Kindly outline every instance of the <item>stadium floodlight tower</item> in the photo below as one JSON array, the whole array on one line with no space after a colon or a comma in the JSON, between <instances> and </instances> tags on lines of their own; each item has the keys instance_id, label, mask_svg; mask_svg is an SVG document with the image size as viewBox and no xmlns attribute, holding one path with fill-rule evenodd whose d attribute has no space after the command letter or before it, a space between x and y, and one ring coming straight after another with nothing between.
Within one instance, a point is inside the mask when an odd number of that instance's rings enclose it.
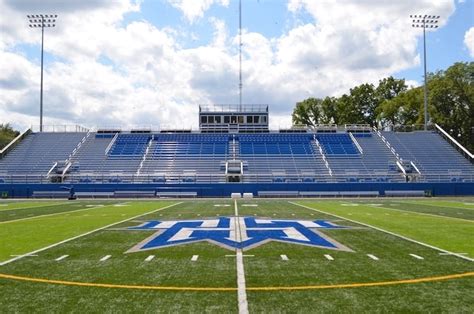
<instances>
[{"instance_id":1,"label":"stadium floodlight tower","mask_svg":"<svg viewBox=\"0 0 474 314\"><path fill-rule=\"evenodd\" d=\"M41 28L42 37L41 38L41 71L40 94L40 132L43 132L43 59L44 49L43 51L44 45L44 28L48 28L55 27L56 20L58 16L49 14L37 14L33 15L27 15L29 22L29 28Z\"/></svg>"},{"instance_id":2,"label":"stadium floodlight tower","mask_svg":"<svg viewBox=\"0 0 474 314\"><path fill-rule=\"evenodd\" d=\"M438 28L437 24L440 16L434 15L410 15L410 18L412 18L412 27L417 28L423 28L423 35L424 57L424 130L427 130L428 119L427 100L427 93L428 95L427 86L427 72L426 49L426 28Z\"/></svg>"}]
</instances>

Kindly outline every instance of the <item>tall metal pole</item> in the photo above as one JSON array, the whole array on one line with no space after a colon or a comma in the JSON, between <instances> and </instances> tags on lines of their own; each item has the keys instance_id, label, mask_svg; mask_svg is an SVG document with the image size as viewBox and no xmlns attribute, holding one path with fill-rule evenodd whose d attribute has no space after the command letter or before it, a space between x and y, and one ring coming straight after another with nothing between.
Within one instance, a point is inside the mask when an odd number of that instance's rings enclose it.
<instances>
[{"instance_id":1,"label":"tall metal pole","mask_svg":"<svg viewBox=\"0 0 474 314\"><path fill-rule=\"evenodd\" d=\"M428 121L427 100L427 70L426 49L426 23L424 18L423 20L423 34L424 54L424 129L426 132L427 128Z\"/></svg>"},{"instance_id":2,"label":"tall metal pole","mask_svg":"<svg viewBox=\"0 0 474 314\"><path fill-rule=\"evenodd\" d=\"M42 34L41 53L41 74L40 93L40 132L43 132L43 65L44 45L44 18L45 17L41 16L41 26Z\"/></svg>"},{"instance_id":3,"label":"tall metal pole","mask_svg":"<svg viewBox=\"0 0 474 314\"><path fill-rule=\"evenodd\" d=\"M43 79L44 73L43 75L44 61L44 28L55 27L55 23L58 15L46 15L40 14L42 15L26 15L29 20L29 28L41 28L41 68L40 91L40 132L43 132Z\"/></svg>"},{"instance_id":4,"label":"tall metal pole","mask_svg":"<svg viewBox=\"0 0 474 314\"><path fill-rule=\"evenodd\" d=\"M239 111L242 111L242 86L243 88L242 79L242 13L241 0L239 0Z\"/></svg>"},{"instance_id":5,"label":"tall metal pole","mask_svg":"<svg viewBox=\"0 0 474 314\"><path fill-rule=\"evenodd\" d=\"M424 70L424 129L426 132L429 119L428 114L428 98L427 75L427 68L426 45L426 28L438 28L437 24L440 16L425 15L410 15L410 18L413 18L412 27L416 28L423 27L423 48Z\"/></svg>"}]
</instances>

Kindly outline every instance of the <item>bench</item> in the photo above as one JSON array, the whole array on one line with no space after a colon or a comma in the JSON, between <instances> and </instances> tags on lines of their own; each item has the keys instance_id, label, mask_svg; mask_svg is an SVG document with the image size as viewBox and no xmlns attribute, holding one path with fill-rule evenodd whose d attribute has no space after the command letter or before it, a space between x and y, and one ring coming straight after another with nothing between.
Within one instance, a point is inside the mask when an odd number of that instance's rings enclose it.
<instances>
[{"instance_id":1,"label":"bench","mask_svg":"<svg viewBox=\"0 0 474 314\"><path fill-rule=\"evenodd\" d=\"M356 196L361 197L359 196L375 197L379 196L379 192L377 191L302 191L298 194L303 197L333 197L342 196L340 197L349 196Z\"/></svg>"},{"instance_id":2,"label":"bench","mask_svg":"<svg viewBox=\"0 0 474 314\"><path fill-rule=\"evenodd\" d=\"M69 198L70 194L70 192L68 191L33 191L32 196L34 198Z\"/></svg>"},{"instance_id":3,"label":"bench","mask_svg":"<svg viewBox=\"0 0 474 314\"><path fill-rule=\"evenodd\" d=\"M197 192L156 192L156 196L160 198L196 198L197 196Z\"/></svg>"},{"instance_id":4,"label":"bench","mask_svg":"<svg viewBox=\"0 0 474 314\"><path fill-rule=\"evenodd\" d=\"M75 195L76 197L83 198L109 198L114 197L114 192L76 192Z\"/></svg>"},{"instance_id":5,"label":"bench","mask_svg":"<svg viewBox=\"0 0 474 314\"><path fill-rule=\"evenodd\" d=\"M258 196L261 197L297 197L299 192L297 191L258 191Z\"/></svg>"},{"instance_id":6,"label":"bench","mask_svg":"<svg viewBox=\"0 0 474 314\"><path fill-rule=\"evenodd\" d=\"M147 190L142 191L138 190L138 191L133 190L129 191L125 190L117 190L119 191L114 191L114 197L153 197L155 196L155 192L154 190L150 190L146 191Z\"/></svg>"},{"instance_id":7,"label":"bench","mask_svg":"<svg viewBox=\"0 0 474 314\"><path fill-rule=\"evenodd\" d=\"M423 190L385 190L385 195L388 196L425 196L425 191Z\"/></svg>"}]
</instances>

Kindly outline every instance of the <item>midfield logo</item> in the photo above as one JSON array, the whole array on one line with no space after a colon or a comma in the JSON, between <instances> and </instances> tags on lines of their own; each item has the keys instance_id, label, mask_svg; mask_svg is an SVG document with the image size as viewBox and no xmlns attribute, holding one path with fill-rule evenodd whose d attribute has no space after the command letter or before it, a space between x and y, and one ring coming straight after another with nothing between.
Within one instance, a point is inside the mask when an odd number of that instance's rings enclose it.
<instances>
[{"instance_id":1,"label":"midfield logo","mask_svg":"<svg viewBox=\"0 0 474 314\"><path fill-rule=\"evenodd\" d=\"M252 217L223 217L216 219L169 221L149 221L138 226L126 228L130 230L157 230L154 234L132 248L127 252L136 252L204 241L210 242L230 250L240 249L247 250L271 241L276 241L322 248L347 251L351 250L319 231L321 229L344 229L349 227L339 226L327 221L321 220L308 221L301 220L260 219Z\"/></svg>"}]
</instances>

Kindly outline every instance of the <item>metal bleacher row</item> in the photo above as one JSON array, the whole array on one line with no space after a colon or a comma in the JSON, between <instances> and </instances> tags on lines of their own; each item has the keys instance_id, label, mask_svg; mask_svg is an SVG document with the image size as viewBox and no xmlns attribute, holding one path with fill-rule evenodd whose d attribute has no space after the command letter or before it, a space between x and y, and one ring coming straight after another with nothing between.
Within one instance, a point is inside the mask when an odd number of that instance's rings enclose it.
<instances>
[{"instance_id":1,"label":"metal bleacher row","mask_svg":"<svg viewBox=\"0 0 474 314\"><path fill-rule=\"evenodd\" d=\"M143 133L111 132L31 133L0 161L0 183L11 182L48 182L51 173L61 174L64 182L157 182L161 183L176 182L226 182L225 163L230 160L242 160L244 169L242 182L404 182L405 178L397 167L397 162L410 161L419 169L417 180L431 182L474 181L474 168L471 162L460 154L437 133L430 131L418 131L406 133L382 132L380 137L377 132L353 133L340 132L330 133L264 133L242 134L192 133ZM66 167L53 172L56 163L61 163Z\"/></svg>"}]
</instances>

